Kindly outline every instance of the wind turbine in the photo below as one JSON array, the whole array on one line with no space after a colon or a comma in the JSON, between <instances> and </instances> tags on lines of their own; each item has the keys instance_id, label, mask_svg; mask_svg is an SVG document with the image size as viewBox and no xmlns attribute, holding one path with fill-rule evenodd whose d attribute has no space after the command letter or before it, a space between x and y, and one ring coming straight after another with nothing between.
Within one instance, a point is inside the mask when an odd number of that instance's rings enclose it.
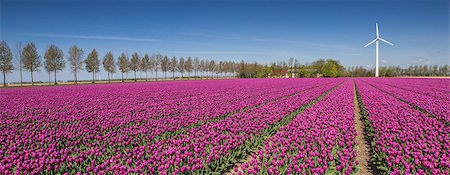
<instances>
[{"instance_id":1,"label":"wind turbine","mask_svg":"<svg viewBox=\"0 0 450 175\"><path fill-rule=\"evenodd\" d=\"M376 42L376 70L375 74L377 74L374 76L378 77L379 75L379 45L379 41L382 41L390 45L394 45L393 44L386 40L380 37L379 34L378 23L376 23L376 37L373 41L369 42L369 43L363 47L366 47L370 45L375 42Z\"/></svg>"}]
</instances>

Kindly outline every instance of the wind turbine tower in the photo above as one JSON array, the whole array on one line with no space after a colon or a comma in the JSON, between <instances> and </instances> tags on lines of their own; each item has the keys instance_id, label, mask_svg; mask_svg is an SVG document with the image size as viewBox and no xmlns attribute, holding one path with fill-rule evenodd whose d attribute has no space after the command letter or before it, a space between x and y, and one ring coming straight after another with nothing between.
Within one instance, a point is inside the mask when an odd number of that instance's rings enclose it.
<instances>
[{"instance_id":1,"label":"wind turbine tower","mask_svg":"<svg viewBox=\"0 0 450 175\"><path fill-rule=\"evenodd\" d=\"M382 41L390 45L394 45L392 43L384 39L379 36L379 32L378 23L376 23L376 38L370 42L367 45L363 46L366 47L370 45L375 42L376 44L376 65L375 76L378 77L379 77L379 41Z\"/></svg>"}]
</instances>

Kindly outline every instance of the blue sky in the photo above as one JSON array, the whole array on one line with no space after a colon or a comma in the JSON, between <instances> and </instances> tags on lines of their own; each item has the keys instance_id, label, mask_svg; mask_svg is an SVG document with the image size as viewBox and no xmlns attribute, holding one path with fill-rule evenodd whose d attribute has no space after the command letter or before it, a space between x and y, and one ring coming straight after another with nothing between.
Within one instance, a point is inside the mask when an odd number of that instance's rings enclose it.
<instances>
[{"instance_id":1,"label":"blue sky","mask_svg":"<svg viewBox=\"0 0 450 175\"><path fill-rule=\"evenodd\" d=\"M307 63L319 58L329 58L338 59L346 66L360 65L373 68L375 51L374 46L362 47L375 37L375 22L379 22L381 36L396 45L390 46L382 43L380 47L380 65L397 65L406 66L414 64L449 64L449 4L448 0L424 1L366 1L362 2L352 1L266 1L262 2L250 1L215 1L211 2L201 1L172 1L168 2L154 1L149 2L139 1L116 1L110 2L99 0L88 1L86 0L58 2L60 1L1 0L1 28L0 37L12 47L18 42L24 43L35 42L41 55L50 44L57 44L67 53L69 47L75 44L84 49L86 53L95 48L99 51L101 59L107 51L113 51L116 58L121 52L156 53L179 57L195 57L220 60L243 60L265 63L283 60L293 57L299 59L301 63ZM58 79L67 80L73 77L68 68L60 74ZM43 70L34 77L43 81L48 80L46 71ZM8 81L18 81L19 73L15 72L8 77ZM79 77L89 79L91 75L83 71ZM24 80L29 81L29 73L25 73ZM106 77L106 72L101 72L100 76Z\"/></svg>"}]
</instances>

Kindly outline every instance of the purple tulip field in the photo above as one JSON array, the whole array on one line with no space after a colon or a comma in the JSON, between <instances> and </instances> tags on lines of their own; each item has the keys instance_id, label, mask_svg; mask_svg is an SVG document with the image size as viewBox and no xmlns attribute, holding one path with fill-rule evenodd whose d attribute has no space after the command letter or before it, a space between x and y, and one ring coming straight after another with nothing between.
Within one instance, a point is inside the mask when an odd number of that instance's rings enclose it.
<instances>
[{"instance_id":1,"label":"purple tulip field","mask_svg":"<svg viewBox=\"0 0 450 175\"><path fill-rule=\"evenodd\" d=\"M357 131L356 120L363 120L363 129L369 151L369 162L374 168L373 173L386 174L450 174L450 79L354 78L302 78L298 79L243 79L180 81L145 83L121 83L90 85L11 88L0 89L0 174L256 174L360 174L360 164L357 160ZM360 109L361 119L355 116L355 107Z\"/></svg>"}]
</instances>

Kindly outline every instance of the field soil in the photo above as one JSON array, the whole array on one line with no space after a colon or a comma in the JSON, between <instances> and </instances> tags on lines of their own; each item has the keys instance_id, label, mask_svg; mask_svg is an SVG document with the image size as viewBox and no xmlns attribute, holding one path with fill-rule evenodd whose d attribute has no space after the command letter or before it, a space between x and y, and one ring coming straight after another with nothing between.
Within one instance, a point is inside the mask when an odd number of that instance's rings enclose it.
<instances>
[{"instance_id":1,"label":"field soil","mask_svg":"<svg viewBox=\"0 0 450 175\"><path fill-rule=\"evenodd\" d=\"M360 113L359 103L357 99L356 93L356 89L355 91L354 98L355 128L357 132L356 140L357 144L357 160L359 164L358 165L358 174L362 174L366 175L369 174L373 174L369 167L369 163L370 157L369 152L369 148L368 144L364 138L364 124L362 123L362 119Z\"/></svg>"}]
</instances>

